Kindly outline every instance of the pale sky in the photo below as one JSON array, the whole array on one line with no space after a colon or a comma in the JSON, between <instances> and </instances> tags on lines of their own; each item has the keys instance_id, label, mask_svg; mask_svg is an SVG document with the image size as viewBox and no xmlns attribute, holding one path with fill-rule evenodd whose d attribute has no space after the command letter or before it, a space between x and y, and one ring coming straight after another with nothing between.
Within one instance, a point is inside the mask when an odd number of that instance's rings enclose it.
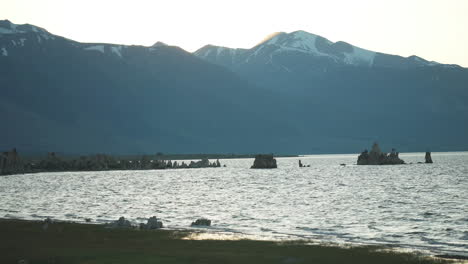
<instances>
[{"instance_id":1,"label":"pale sky","mask_svg":"<svg viewBox=\"0 0 468 264\"><path fill-rule=\"evenodd\" d=\"M30 23L46 29L51 33L82 42L96 42L143 45L148 46L158 41L181 47L189 51L193 51L207 44L211 44L237 48L250 48L271 33L281 31L288 32L302 30L322 36L334 42L341 40L369 50L404 56L417 55L426 59L468 67L468 0L289 0L285 1L267 0L163 0L73 0L0 0L0 19L7 19L16 24Z\"/></svg>"}]
</instances>

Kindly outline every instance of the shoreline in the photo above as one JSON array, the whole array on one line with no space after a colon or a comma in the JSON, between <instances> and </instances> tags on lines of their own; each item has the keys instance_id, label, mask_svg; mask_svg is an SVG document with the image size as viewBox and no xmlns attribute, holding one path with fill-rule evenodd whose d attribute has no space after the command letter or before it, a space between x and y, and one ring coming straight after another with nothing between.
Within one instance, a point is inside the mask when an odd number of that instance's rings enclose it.
<instances>
[{"instance_id":1,"label":"shoreline","mask_svg":"<svg viewBox=\"0 0 468 264\"><path fill-rule=\"evenodd\" d=\"M191 169L227 167L224 165L214 166L214 164L210 164L206 166L196 166L192 167L187 164L177 167L172 167L172 161L177 162L192 161L202 159L215 160L250 159L254 159L256 154L172 154L152 155L156 159L151 160L147 160L146 165L140 166L133 166L142 162L142 159L150 157L150 155L136 156L138 155L115 155L95 154L97 155L84 156L80 157L96 161L94 158L106 160L105 164L97 167L87 168L51 168L46 169L44 168L15 169L14 171L3 171L0 165L0 176L25 175L44 173L79 172L94 172L117 171L137 171L160 170L168 170ZM51 163L55 167L63 166L63 163L76 162L79 156L75 155L71 155L60 157L53 155L48 157L32 156L27 155L19 159L20 163L31 164L36 164L46 161ZM344 153L340 154L282 154L273 157L278 158L309 158L337 156L343 156L350 157L359 156L359 153ZM406 165L427 164L422 160L418 162L404 162L400 164L388 164L370 165L373 166L400 165ZM462 153L468 153L468 151L453 151L451 152L431 152L438 155L450 155ZM408 152L400 153L402 157L425 153L425 152ZM349 166L360 165L356 163L349 164L339 164ZM131 162L122 167L120 162ZM113 166L109 166L106 162L114 162ZM170 162L170 167L163 163ZM366 163L364 166L368 166Z\"/></svg>"},{"instance_id":2,"label":"shoreline","mask_svg":"<svg viewBox=\"0 0 468 264\"><path fill-rule=\"evenodd\" d=\"M44 157L21 157L15 147L10 151L0 153L0 176L23 174L32 174L46 172L58 172L101 171L124 170L155 170L178 169L211 168L225 167L226 165L222 166L218 159L228 159L251 158L255 156L251 154L230 154L226 155L216 154L165 154L159 153L155 155L126 156L118 155L99 154L83 156L60 156L54 152L50 152ZM297 155L288 155L284 154L279 157L297 157ZM217 161L210 163L209 159Z\"/></svg>"},{"instance_id":3,"label":"shoreline","mask_svg":"<svg viewBox=\"0 0 468 264\"><path fill-rule=\"evenodd\" d=\"M202 230L192 230L174 229L142 230L131 228L109 228L99 223L80 223L64 221L54 221L44 229L45 221L17 219L0 218L0 233L3 237L0 241L0 262L15 263L23 259L32 263L46 259L55 258L56 263L81 263L77 259L87 258L88 263L99 263L108 261L109 253L114 263L144 263L158 259L163 260L168 253L173 259L169 263L216 263L226 260L231 263L261 263L266 259L272 260L264 263L308 263L312 261L316 263L345 263L352 259L351 263L468 263L467 259L447 255L429 256L417 251L399 251L391 247L367 245L340 245L329 243L316 243L304 240L256 240L243 237L232 239L234 235L228 235L213 239L202 236L210 233ZM157 250L158 246L162 246L165 250ZM134 258L142 260L133 262ZM296 261L285 261L288 259Z\"/></svg>"}]
</instances>

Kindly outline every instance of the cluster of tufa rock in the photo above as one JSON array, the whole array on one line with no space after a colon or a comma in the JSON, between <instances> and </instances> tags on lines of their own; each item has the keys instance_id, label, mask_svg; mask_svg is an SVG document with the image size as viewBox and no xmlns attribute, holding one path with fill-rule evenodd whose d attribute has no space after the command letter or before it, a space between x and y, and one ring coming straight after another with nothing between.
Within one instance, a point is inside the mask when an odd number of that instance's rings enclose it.
<instances>
[{"instance_id":1,"label":"cluster of tufa rock","mask_svg":"<svg viewBox=\"0 0 468 264\"><path fill-rule=\"evenodd\" d=\"M150 230L159 229L164 227L162 221L159 221L157 217L153 216L149 218L148 219L146 224L142 223L139 224L139 229L146 230ZM125 219L124 217L121 217L116 221L106 224L106 227L111 228L133 228L136 227L132 225L130 221ZM211 226L211 220L210 220L206 218L200 218L190 224L192 225L190 226ZM50 223L50 219L49 219L45 221L46 225Z\"/></svg>"},{"instance_id":2,"label":"cluster of tufa rock","mask_svg":"<svg viewBox=\"0 0 468 264\"><path fill-rule=\"evenodd\" d=\"M118 220L111 223L108 223L107 226L111 228L132 228L131 222L125 219L124 217L120 217Z\"/></svg>"},{"instance_id":3,"label":"cluster of tufa rock","mask_svg":"<svg viewBox=\"0 0 468 264\"><path fill-rule=\"evenodd\" d=\"M305 167L310 167L310 165L304 165L300 159L298 162L299 167L302 167L300 168Z\"/></svg>"},{"instance_id":4,"label":"cluster of tufa rock","mask_svg":"<svg viewBox=\"0 0 468 264\"><path fill-rule=\"evenodd\" d=\"M142 223L140 223L139 228L142 229L158 229L163 228L163 224L162 222L158 220L156 216L149 217L146 224ZM106 226L110 228L132 228L134 227L128 219L127 221L124 217L120 217L118 220L111 223L108 223Z\"/></svg>"},{"instance_id":5,"label":"cluster of tufa rock","mask_svg":"<svg viewBox=\"0 0 468 264\"><path fill-rule=\"evenodd\" d=\"M25 170L24 165L18 154L16 150L16 148L15 148L10 151L8 151L0 153L0 175L6 175L20 173L24 173Z\"/></svg>"},{"instance_id":6,"label":"cluster of tufa rock","mask_svg":"<svg viewBox=\"0 0 468 264\"><path fill-rule=\"evenodd\" d=\"M202 168L217 167L221 167L221 165L218 158L215 162L210 163L208 159L206 158L196 162L194 161L192 161L188 164L184 163L186 162L181 162L179 165L176 160L172 165L171 168Z\"/></svg>"},{"instance_id":7,"label":"cluster of tufa rock","mask_svg":"<svg viewBox=\"0 0 468 264\"><path fill-rule=\"evenodd\" d=\"M254 164L250 167L253 169L262 169L277 168L277 163L272 154L260 154L255 156Z\"/></svg>"},{"instance_id":8,"label":"cluster of tufa rock","mask_svg":"<svg viewBox=\"0 0 468 264\"><path fill-rule=\"evenodd\" d=\"M209 168L222 167L218 158L215 162L211 162L206 158L196 161L192 161L188 164L184 162L178 163L177 161L165 160L160 160L158 155L152 158L151 156L145 155L138 159L130 160L132 159L117 158L110 155L100 154L85 156L73 159L68 159L61 157L56 152L49 152L46 157L40 158L31 158L25 159L20 157L16 149L10 151L0 152L0 175L6 175L22 173L53 172L62 171L96 171L119 170L154 170L186 168Z\"/></svg>"},{"instance_id":9,"label":"cluster of tufa rock","mask_svg":"<svg viewBox=\"0 0 468 264\"><path fill-rule=\"evenodd\" d=\"M191 223L191 226L211 226L211 220L205 218L202 218L198 219L194 222Z\"/></svg>"},{"instance_id":10,"label":"cluster of tufa rock","mask_svg":"<svg viewBox=\"0 0 468 264\"><path fill-rule=\"evenodd\" d=\"M158 229L163 228L163 223L156 218L156 216L153 216L148 219L147 224L141 223L139 227L141 228L139 229Z\"/></svg>"},{"instance_id":11,"label":"cluster of tufa rock","mask_svg":"<svg viewBox=\"0 0 468 264\"><path fill-rule=\"evenodd\" d=\"M366 150L361 153L358 157L357 165L387 165L404 164L405 162L401 159L399 157L399 153L394 150L396 149L392 149L391 153L386 153L381 151L377 143L374 143L370 152Z\"/></svg>"}]
</instances>

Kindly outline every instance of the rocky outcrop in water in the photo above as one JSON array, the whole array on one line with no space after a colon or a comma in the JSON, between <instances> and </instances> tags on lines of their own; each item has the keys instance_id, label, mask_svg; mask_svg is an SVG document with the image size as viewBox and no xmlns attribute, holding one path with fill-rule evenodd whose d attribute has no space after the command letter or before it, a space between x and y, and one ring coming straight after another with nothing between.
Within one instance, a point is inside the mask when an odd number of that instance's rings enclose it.
<instances>
[{"instance_id":1,"label":"rocky outcrop in water","mask_svg":"<svg viewBox=\"0 0 468 264\"><path fill-rule=\"evenodd\" d=\"M366 150L361 153L358 157L357 165L389 165L404 164L404 161L399 158L399 153L394 150L396 149L392 149L391 153L386 153L381 151L380 148L377 143L374 143L370 152Z\"/></svg>"},{"instance_id":2,"label":"rocky outcrop in water","mask_svg":"<svg viewBox=\"0 0 468 264\"><path fill-rule=\"evenodd\" d=\"M299 160L298 164L299 162L299 166L300 168L305 167L310 167L310 165L307 165L303 164L301 160Z\"/></svg>"},{"instance_id":3,"label":"rocky outcrop in water","mask_svg":"<svg viewBox=\"0 0 468 264\"><path fill-rule=\"evenodd\" d=\"M25 170L24 165L16 150L16 148L15 148L10 151L2 152L0 155L0 175L5 175L23 173Z\"/></svg>"},{"instance_id":4,"label":"rocky outcrop in water","mask_svg":"<svg viewBox=\"0 0 468 264\"><path fill-rule=\"evenodd\" d=\"M191 226L211 226L211 220L205 218L202 218L198 219L194 222L191 223Z\"/></svg>"},{"instance_id":5,"label":"rocky outcrop in water","mask_svg":"<svg viewBox=\"0 0 468 264\"><path fill-rule=\"evenodd\" d=\"M260 154L255 156L254 164L250 167L253 168L258 169L262 169L277 168L277 163L272 154Z\"/></svg>"},{"instance_id":6,"label":"rocky outcrop in water","mask_svg":"<svg viewBox=\"0 0 468 264\"><path fill-rule=\"evenodd\" d=\"M431 152L426 152L425 157L425 163L433 163L431 156Z\"/></svg>"},{"instance_id":7,"label":"rocky outcrop in water","mask_svg":"<svg viewBox=\"0 0 468 264\"><path fill-rule=\"evenodd\" d=\"M222 167L218 159L216 162L210 163L208 159L205 158L201 160L196 162L192 161L190 163L188 166L188 168L200 168L217 167Z\"/></svg>"}]
</instances>

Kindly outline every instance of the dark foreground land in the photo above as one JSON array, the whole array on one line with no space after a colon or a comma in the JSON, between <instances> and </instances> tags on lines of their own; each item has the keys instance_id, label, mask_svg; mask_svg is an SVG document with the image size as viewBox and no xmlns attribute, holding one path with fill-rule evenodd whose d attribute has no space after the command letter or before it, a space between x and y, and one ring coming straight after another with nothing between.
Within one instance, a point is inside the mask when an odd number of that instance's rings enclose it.
<instances>
[{"instance_id":1,"label":"dark foreground land","mask_svg":"<svg viewBox=\"0 0 468 264\"><path fill-rule=\"evenodd\" d=\"M159 230L110 229L102 225L80 224L58 222L50 224L46 230L43 226L44 222L13 220L0 220L0 263L66 263L70 264L77 263L89 264L96 263L197 263L283 263L287 264L302 263L369 263L375 264L436 263L449 263L448 260L433 259L412 254L389 252L384 252L375 247L365 247L343 248L328 246L309 245L299 242L281 242L242 240L188 240L182 239L191 233L187 231Z\"/></svg>"}]
</instances>

